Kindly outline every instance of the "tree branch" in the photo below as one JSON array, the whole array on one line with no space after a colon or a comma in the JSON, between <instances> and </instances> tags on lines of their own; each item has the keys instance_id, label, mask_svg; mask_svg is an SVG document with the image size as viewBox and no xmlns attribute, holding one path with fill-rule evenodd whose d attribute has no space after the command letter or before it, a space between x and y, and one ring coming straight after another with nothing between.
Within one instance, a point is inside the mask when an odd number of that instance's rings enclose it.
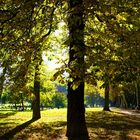
<instances>
[{"instance_id":1,"label":"tree branch","mask_svg":"<svg viewBox=\"0 0 140 140\"><path fill-rule=\"evenodd\" d=\"M50 22L49 31L44 35L42 37L39 41L39 43L43 41L44 39L45 38L50 35L50 34L52 30L52 25L53 19L53 15L55 11L57 4L58 6L59 0L57 0L57 3L56 1L55 6L52 10L52 11L50 15Z\"/></svg>"}]
</instances>

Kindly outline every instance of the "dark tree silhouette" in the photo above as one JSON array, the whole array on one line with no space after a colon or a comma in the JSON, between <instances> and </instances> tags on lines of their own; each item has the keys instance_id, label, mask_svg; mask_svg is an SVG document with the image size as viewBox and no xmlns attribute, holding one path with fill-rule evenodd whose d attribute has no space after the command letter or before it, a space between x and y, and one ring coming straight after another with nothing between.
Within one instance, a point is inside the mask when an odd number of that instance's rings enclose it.
<instances>
[{"instance_id":1,"label":"dark tree silhouette","mask_svg":"<svg viewBox=\"0 0 140 140\"><path fill-rule=\"evenodd\" d=\"M67 122L67 131L66 136L67 136L69 140L88 140L88 134L86 125L85 120L85 116L84 97L84 55L85 51L84 42L84 36L83 29L84 31L83 11L84 11L83 4L83 0L79 0L75 1L76 0L70 0L69 3L69 8L70 14L68 18L69 36L70 45L69 52L69 68L71 72L70 73L70 79L72 79L72 83L71 80L68 84L68 103Z\"/></svg>"}]
</instances>

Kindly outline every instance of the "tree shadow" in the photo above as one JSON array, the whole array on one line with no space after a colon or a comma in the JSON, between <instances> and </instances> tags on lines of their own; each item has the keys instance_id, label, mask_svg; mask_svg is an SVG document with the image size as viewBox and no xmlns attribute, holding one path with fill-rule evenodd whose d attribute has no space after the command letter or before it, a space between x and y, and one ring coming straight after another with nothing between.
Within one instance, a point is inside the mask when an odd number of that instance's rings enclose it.
<instances>
[{"instance_id":1,"label":"tree shadow","mask_svg":"<svg viewBox=\"0 0 140 140\"><path fill-rule=\"evenodd\" d=\"M8 140L14 137L14 135L27 127L32 123L38 120L39 119L32 119L16 127L8 132L1 136L0 135L0 140Z\"/></svg>"},{"instance_id":2,"label":"tree shadow","mask_svg":"<svg viewBox=\"0 0 140 140\"><path fill-rule=\"evenodd\" d=\"M137 117L124 114L121 113L119 114L112 112L105 112L99 111L101 112L90 112L86 114L87 116L87 127L90 128L93 134L96 138L97 139L131 139L128 134L131 131L135 129L140 130L140 118L137 118ZM115 137L112 137L113 136Z\"/></svg>"},{"instance_id":3,"label":"tree shadow","mask_svg":"<svg viewBox=\"0 0 140 140\"><path fill-rule=\"evenodd\" d=\"M114 113L126 116L132 116L138 118L140 118L140 113L138 112L131 111L129 114L124 112L112 111Z\"/></svg>"},{"instance_id":4,"label":"tree shadow","mask_svg":"<svg viewBox=\"0 0 140 140\"><path fill-rule=\"evenodd\" d=\"M9 117L10 116L14 115L18 112L15 111L10 112L4 113L0 112L0 119ZM3 111L3 110L2 109L2 111Z\"/></svg>"},{"instance_id":5,"label":"tree shadow","mask_svg":"<svg viewBox=\"0 0 140 140\"><path fill-rule=\"evenodd\" d=\"M24 140L28 139L32 139L32 140L36 139L45 140L61 140L63 138L64 128L66 126L66 122L64 121L59 121L47 123L38 121L36 124L32 125L31 125L22 131L22 133L18 133L20 134L14 136L14 139L18 139L22 140L24 137Z\"/></svg>"}]
</instances>

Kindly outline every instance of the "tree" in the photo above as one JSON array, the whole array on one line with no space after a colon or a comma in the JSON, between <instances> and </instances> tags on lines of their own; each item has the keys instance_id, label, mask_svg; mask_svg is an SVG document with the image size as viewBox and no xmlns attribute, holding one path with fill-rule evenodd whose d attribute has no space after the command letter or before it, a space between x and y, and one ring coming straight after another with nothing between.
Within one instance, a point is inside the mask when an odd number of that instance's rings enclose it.
<instances>
[{"instance_id":1,"label":"tree","mask_svg":"<svg viewBox=\"0 0 140 140\"><path fill-rule=\"evenodd\" d=\"M34 89L33 93L34 95L32 103L33 113L33 114L32 118L35 119L39 119L41 117L40 112L40 67L42 60L39 56L41 55L36 54L35 58L36 57L35 61L36 59L37 61L35 67L34 83ZM39 51L38 53L40 53ZM38 57L40 58L37 58Z\"/></svg>"},{"instance_id":2,"label":"tree","mask_svg":"<svg viewBox=\"0 0 140 140\"><path fill-rule=\"evenodd\" d=\"M0 74L0 80L1 78L0 83L0 99L1 101L1 96L3 92L4 83L5 79L6 68L5 66L2 70L2 72ZM1 68L2 68L2 67L1 66Z\"/></svg>"},{"instance_id":3,"label":"tree","mask_svg":"<svg viewBox=\"0 0 140 140\"><path fill-rule=\"evenodd\" d=\"M11 51L17 55L13 57L11 65L14 66L14 71L10 66L10 72L8 76L12 79L13 83L11 81L10 83L14 88L16 87L22 89L20 88L26 87L25 86L28 80L26 76L32 74L34 71L34 89L33 94L34 92L33 111L33 118L40 118L40 101L39 97L40 91L40 76L39 69L41 64L42 58L42 51L46 49L44 44L44 40L49 36L52 30L54 23L53 25L54 13L56 8L59 1L58 0L53 2L51 1L47 1L41 0L43 1L25 1L21 2L21 1L14 2L10 1L10 2L6 1L3 5L4 9L1 11L5 14L3 15L2 28L2 39L4 45L3 46L9 51ZM30 65L32 65L32 70L29 70ZM33 71L30 74L29 71ZM13 44L13 46L10 45Z\"/></svg>"},{"instance_id":4,"label":"tree","mask_svg":"<svg viewBox=\"0 0 140 140\"><path fill-rule=\"evenodd\" d=\"M56 92L53 96L52 98L53 106L53 107L58 108L62 108L66 107L66 95L64 93L60 92Z\"/></svg>"},{"instance_id":5,"label":"tree","mask_svg":"<svg viewBox=\"0 0 140 140\"><path fill-rule=\"evenodd\" d=\"M89 2L85 1L86 9L86 35L85 40L87 51L86 63L87 73L91 72L93 81L99 78L96 73L101 72L100 77L104 82L106 104L106 109L109 110L107 106L109 98L109 89L112 85L115 86L123 81L121 75L125 77L129 77L128 79L132 81L134 80L134 72L136 74L139 70L138 65L139 67L139 57L138 53L139 43L138 39L139 25L138 21L140 20L138 14L139 8L138 1L129 1L128 4L124 4L124 2L114 1L109 2L101 0L100 2L96 1L94 3L90 0L87 1ZM135 35L135 38L132 36ZM114 77L118 77L117 79Z\"/></svg>"},{"instance_id":6,"label":"tree","mask_svg":"<svg viewBox=\"0 0 140 140\"><path fill-rule=\"evenodd\" d=\"M69 140L79 139L80 140L88 140L88 134L86 125L85 120L85 116L84 97L84 54L85 50L84 43L84 30L83 11L84 11L83 2L82 0L74 1L76 0L70 0L68 2L70 14L68 16L69 39L70 46L69 47L69 67L70 71L69 76L71 81L68 82L68 103L67 122L67 129L66 136L67 136Z\"/></svg>"}]
</instances>

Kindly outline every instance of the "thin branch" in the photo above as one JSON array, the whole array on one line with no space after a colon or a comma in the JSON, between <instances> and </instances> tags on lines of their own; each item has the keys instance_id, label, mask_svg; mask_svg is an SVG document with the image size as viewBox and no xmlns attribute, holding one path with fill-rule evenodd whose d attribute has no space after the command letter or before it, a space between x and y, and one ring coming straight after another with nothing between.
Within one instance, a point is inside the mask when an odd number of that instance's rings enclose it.
<instances>
[{"instance_id":1,"label":"thin branch","mask_svg":"<svg viewBox=\"0 0 140 140\"><path fill-rule=\"evenodd\" d=\"M16 16L19 12L18 10L16 13L12 13L12 16L2 22L1 21L1 25L2 25L11 20L15 17L16 17ZM7 9L6 12L8 11ZM0 12L1 12L1 11L0 10ZM10 12L10 11L9 10L9 12Z\"/></svg>"},{"instance_id":2,"label":"thin branch","mask_svg":"<svg viewBox=\"0 0 140 140\"><path fill-rule=\"evenodd\" d=\"M56 9L57 4L58 6L59 1L60 0L58 0L55 5L55 6L52 10L51 14L50 15L50 23L49 30L46 34L42 36L38 43L42 42L47 36L49 36L52 30L52 25L53 19L53 15Z\"/></svg>"},{"instance_id":3,"label":"thin branch","mask_svg":"<svg viewBox=\"0 0 140 140\"><path fill-rule=\"evenodd\" d=\"M100 16L96 13L95 15L97 19L101 22L103 22L103 21Z\"/></svg>"}]
</instances>

